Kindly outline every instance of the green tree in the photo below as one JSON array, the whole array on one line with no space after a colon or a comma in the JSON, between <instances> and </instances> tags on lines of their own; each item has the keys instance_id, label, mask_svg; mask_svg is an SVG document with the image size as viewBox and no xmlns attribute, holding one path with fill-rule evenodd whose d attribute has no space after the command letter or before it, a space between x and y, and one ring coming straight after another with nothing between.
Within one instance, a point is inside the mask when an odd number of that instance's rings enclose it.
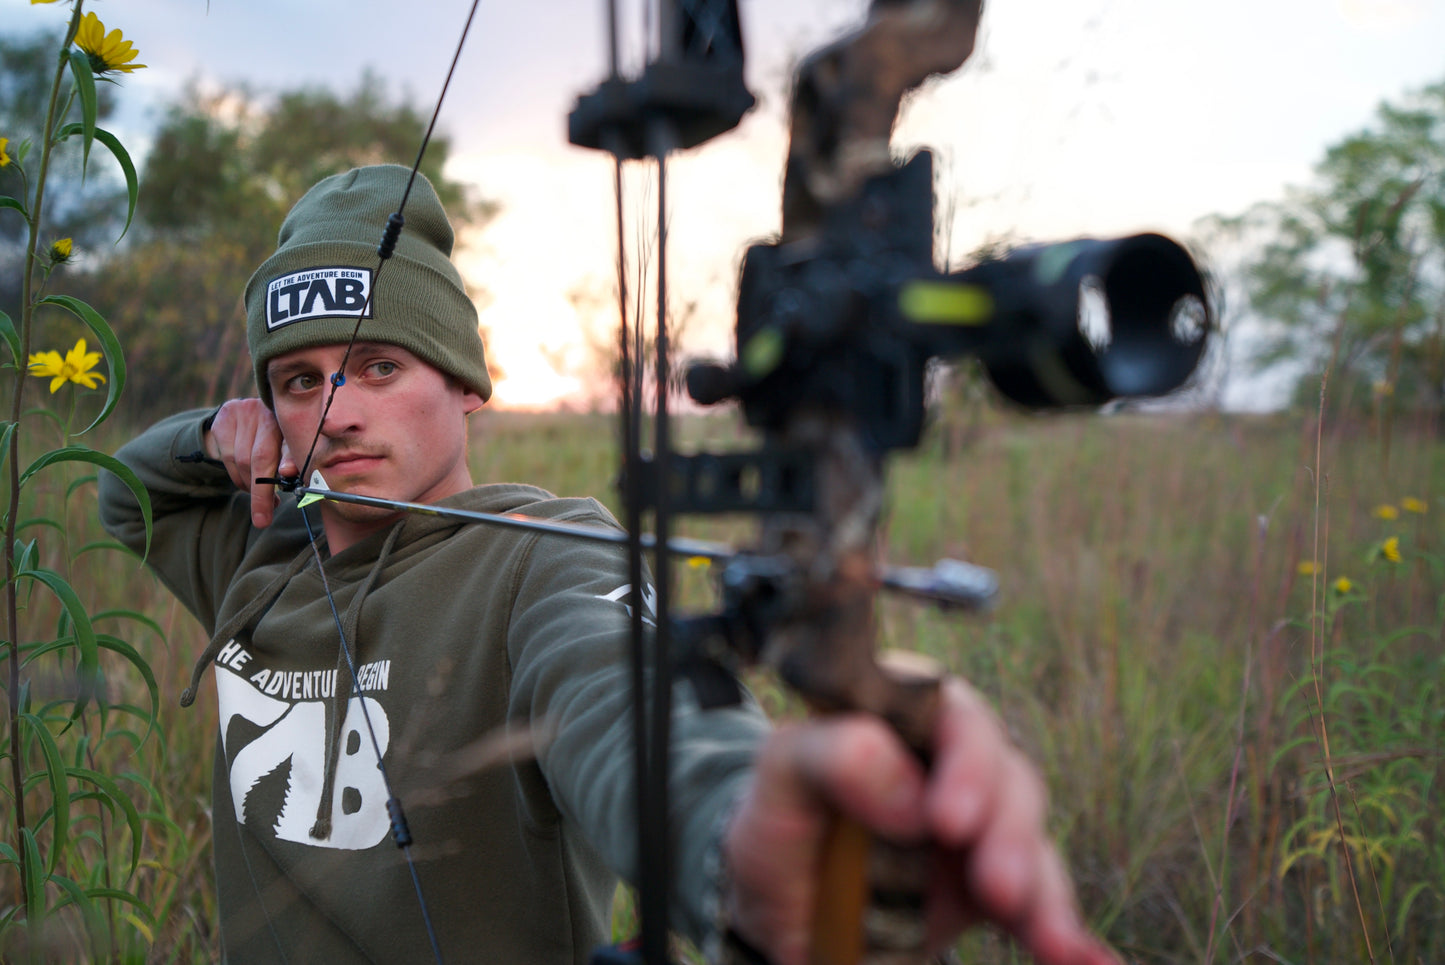
<instances>
[{"instance_id":1,"label":"green tree","mask_svg":"<svg viewBox=\"0 0 1445 965\"><path fill-rule=\"evenodd\" d=\"M1216 238L1245 245L1241 279L1248 306L1268 327L1255 361L1262 368L1287 360L1305 364L1313 376L1301 380L1296 396L1304 403L1317 401L1320 372L1332 364L1332 397L1339 406L1362 408L1372 404L1382 415L1401 410L1439 412L1445 390L1445 153L1445 85L1445 81L1406 96L1397 104L1381 104L1371 125L1328 148L1311 187L1291 191L1283 201L1260 204L1239 217L1214 219L1208 227Z\"/></svg>"},{"instance_id":2,"label":"green tree","mask_svg":"<svg viewBox=\"0 0 1445 965\"><path fill-rule=\"evenodd\" d=\"M292 203L317 180L362 164L385 162L411 164L426 128L427 116L405 101L392 99L379 79L367 73L352 92L342 95L318 87L265 96L241 87L204 92L194 83L165 114L146 162L134 240L85 279L76 278L105 313L132 320L134 372L129 403L132 411L147 416L182 405L211 403L248 390L251 372L244 347L244 308L239 299L252 270L274 250L278 226ZM433 182L459 229L480 226L496 209L469 187L442 174L451 148L446 136L434 136L423 160L422 172Z\"/></svg>"}]
</instances>

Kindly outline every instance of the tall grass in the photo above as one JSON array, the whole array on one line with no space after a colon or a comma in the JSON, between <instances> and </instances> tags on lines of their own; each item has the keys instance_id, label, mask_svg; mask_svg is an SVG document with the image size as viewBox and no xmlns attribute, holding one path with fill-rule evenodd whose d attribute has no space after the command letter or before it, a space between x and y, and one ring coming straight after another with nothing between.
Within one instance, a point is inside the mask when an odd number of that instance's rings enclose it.
<instances>
[{"instance_id":1,"label":"tall grass","mask_svg":"<svg viewBox=\"0 0 1445 965\"><path fill-rule=\"evenodd\" d=\"M1309 417L1128 416L1049 419L989 416L962 437L944 430L892 465L884 552L895 563L959 556L997 569L1005 593L987 616L957 616L892 600L882 603L883 644L927 650L991 695L1013 734L1042 767L1052 794L1054 827L1079 882L1086 916L1132 960L1144 962L1445 962L1445 836L1440 804L1445 719L1445 561L1445 442L1426 429L1396 429L1390 466L1382 466L1378 439L1362 426L1327 425L1318 475L1314 472L1316 428ZM162 926L148 955L151 961L210 961L217 956L208 815L215 701L182 711L174 705L204 634L143 570L112 565L84 575L101 593L151 615L164 635L131 635L151 661L163 697L162 738L111 769L134 770L153 784L164 821L150 823L141 886ZM473 420L473 465L478 481L529 481L563 494L596 494L615 508L612 422L607 417L483 413ZM1013 962L1016 953L993 936L966 939L965 959ZM731 420L693 418L679 427L684 439L732 439ZM687 523L693 535L747 538L745 522ZM706 605L705 585L694 574L681 595L693 606ZM1381 557L1381 543L1397 535L1401 563ZM1426 502L1424 514L1399 509L1404 496ZM1374 515L1383 504L1398 508L1394 521Z\"/></svg>"}]
</instances>

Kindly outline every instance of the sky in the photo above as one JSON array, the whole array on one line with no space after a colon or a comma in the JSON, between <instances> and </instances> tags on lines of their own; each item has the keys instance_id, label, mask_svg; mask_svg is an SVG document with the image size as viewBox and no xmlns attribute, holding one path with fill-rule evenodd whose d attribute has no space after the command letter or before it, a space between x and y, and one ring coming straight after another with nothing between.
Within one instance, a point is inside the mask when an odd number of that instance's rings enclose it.
<instances>
[{"instance_id":1,"label":"sky","mask_svg":"<svg viewBox=\"0 0 1445 965\"><path fill-rule=\"evenodd\" d=\"M1197 219L1281 197L1288 185L1304 185L1328 145L1368 124L1378 104L1445 78L1445 0L987 0L978 50L961 71L925 86L906 106L894 136L896 150L929 145L937 151L955 258L991 238L1046 240L1158 230L1186 239ZM605 75L605 0L538 0L502 3L482 1L439 120L454 145L448 176L474 182L502 211L457 257L476 290L490 355L502 369L495 398L506 407L583 403L612 391L592 374L590 343L605 342L615 321L612 175L607 158L566 144L566 112ZM466 0L108 0L88 6L135 43L147 68L128 77L118 135L138 155L161 106L191 80L206 84L244 82L262 91L314 84L350 91L368 67L430 113L471 3ZM743 244L777 230L787 77L794 59L861 21L863 0L741 0L750 86L761 103L737 130L670 162L670 288L678 306L688 306L684 346L700 354L726 353L731 329L732 284ZM65 7L0 0L0 31L63 23ZM1261 405L1271 386L1240 378L1227 397L1240 407ZM630 213L654 202L644 171L628 176ZM643 3L620 0L624 37L641 36ZM639 42L626 46L623 69L638 65Z\"/></svg>"}]
</instances>

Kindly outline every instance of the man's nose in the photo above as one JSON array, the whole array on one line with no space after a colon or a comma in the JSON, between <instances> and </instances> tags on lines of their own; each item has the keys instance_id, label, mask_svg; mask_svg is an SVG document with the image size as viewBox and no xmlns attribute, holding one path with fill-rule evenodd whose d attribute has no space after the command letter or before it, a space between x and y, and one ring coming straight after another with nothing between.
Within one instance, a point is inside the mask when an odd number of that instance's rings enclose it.
<instances>
[{"instance_id":1,"label":"man's nose","mask_svg":"<svg viewBox=\"0 0 1445 965\"><path fill-rule=\"evenodd\" d=\"M364 428L363 405L360 392L354 387L343 384L335 389L324 415L321 430L323 434L333 437L357 432Z\"/></svg>"}]
</instances>

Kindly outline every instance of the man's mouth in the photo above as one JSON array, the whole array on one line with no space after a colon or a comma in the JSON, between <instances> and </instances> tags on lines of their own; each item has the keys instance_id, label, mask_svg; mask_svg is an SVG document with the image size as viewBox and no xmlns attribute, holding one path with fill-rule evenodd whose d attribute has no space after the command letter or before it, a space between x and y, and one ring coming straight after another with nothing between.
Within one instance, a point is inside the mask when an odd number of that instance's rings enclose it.
<instances>
[{"instance_id":1,"label":"man's mouth","mask_svg":"<svg viewBox=\"0 0 1445 965\"><path fill-rule=\"evenodd\" d=\"M350 470L364 468L382 459L381 454L375 453L350 451L329 455L320 466L324 470L344 473Z\"/></svg>"}]
</instances>

